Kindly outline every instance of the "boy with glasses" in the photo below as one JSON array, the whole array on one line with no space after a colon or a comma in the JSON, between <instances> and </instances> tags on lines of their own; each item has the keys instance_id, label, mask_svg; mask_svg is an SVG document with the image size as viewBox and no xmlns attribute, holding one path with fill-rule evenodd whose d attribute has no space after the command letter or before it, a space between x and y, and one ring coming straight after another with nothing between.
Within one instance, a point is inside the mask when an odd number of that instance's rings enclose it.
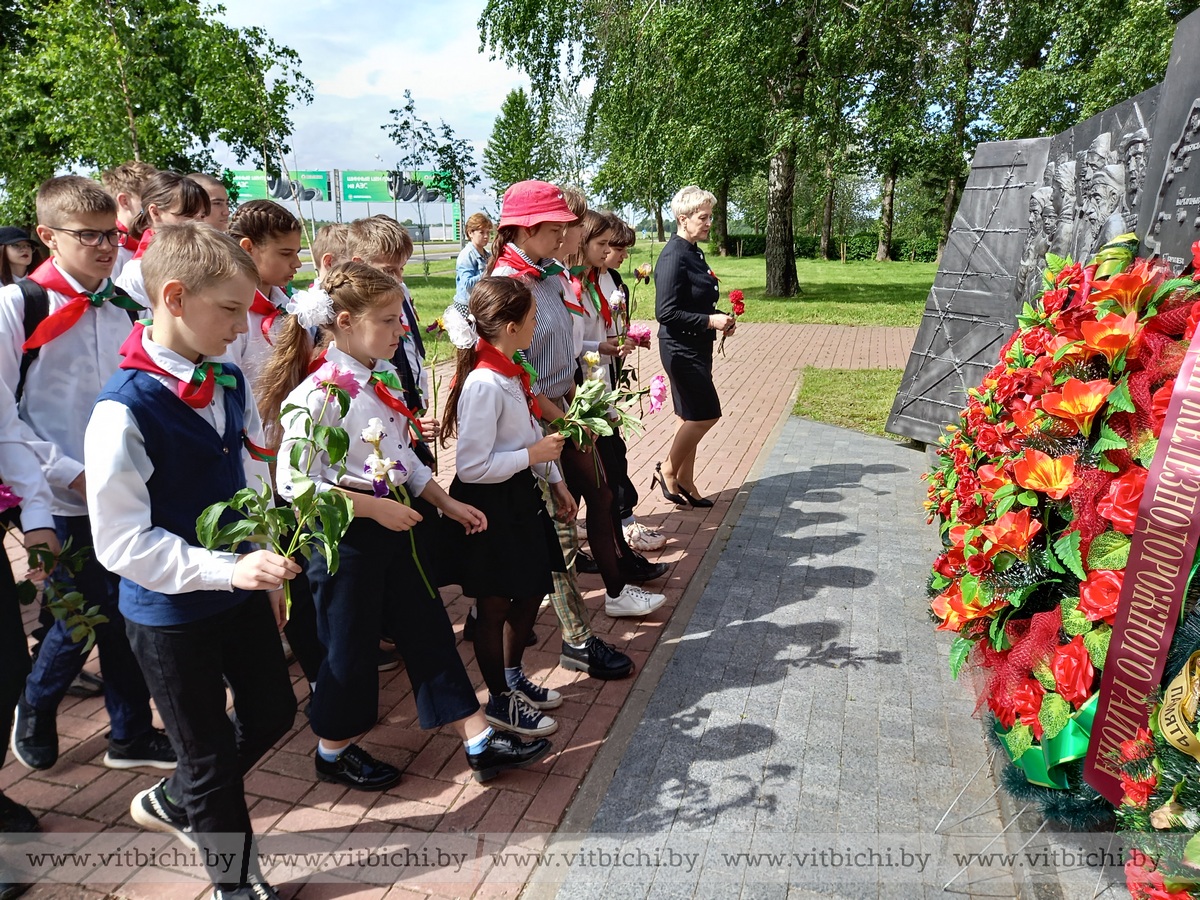
<instances>
[{"instance_id":1,"label":"boy with glasses","mask_svg":"<svg viewBox=\"0 0 1200 900\"><path fill-rule=\"evenodd\" d=\"M115 289L109 277L122 234L116 226L117 203L99 184L82 176L61 176L43 183L37 196L38 236L53 254L28 279L40 288L35 298L21 284L0 289L0 387L17 398L21 436L39 458L50 489L57 540L83 548L92 546L85 492L83 437L95 398L122 361L119 349L128 336L138 306ZM176 757L164 733L152 727L148 688L129 644L117 602L117 578L103 569L90 552L74 580L76 588L109 619L95 628L111 729L104 765L115 768L151 767L173 769ZM85 662L81 648L62 621L56 621L46 636L18 704L12 738L13 755L27 768L44 771L58 760L56 716L59 703ZM32 329L28 307L41 299L45 316Z\"/></svg>"}]
</instances>

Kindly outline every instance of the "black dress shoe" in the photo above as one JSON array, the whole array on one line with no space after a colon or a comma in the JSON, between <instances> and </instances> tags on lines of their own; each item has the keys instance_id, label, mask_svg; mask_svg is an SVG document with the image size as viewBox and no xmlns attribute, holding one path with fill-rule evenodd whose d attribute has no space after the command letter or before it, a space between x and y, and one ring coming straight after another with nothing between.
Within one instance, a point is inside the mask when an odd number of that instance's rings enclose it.
<instances>
[{"instance_id":1,"label":"black dress shoe","mask_svg":"<svg viewBox=\"0 0 1200 900\"><path fill-rule=\"evenodd\" d=\"M575 567L578 573L583 574L599 574L600 569L594 559L582 551L578 551L575 560Z\"/></svg>"},{"instance_id":2,"label":"black dress shoe","mask_svg":"<svg viewBox=\"0 0 1200 900\"><path fill-rule=\"evenodd\" d=\"M551 743L543 737L525 743L511 733L496 730L489 739L485 748L479 753L466 755L477 782L486 782L506 770L526 767L536 762L551 750Z\"/></svg>"},{"instance_id":3,"label":"black dress shoe","mask_svg":"<svg viewBox=\"0 0 1200 900\"><path fill-rule=\"evenodd\" d=\"M669 565L665 563L653 563L640 554L634 551L630 551L630 555L621 557L621 573L626 581L638 584L654 580L663 576L669 571Z\"/></svg>"},{"instance_id":4,"label":"black dress shoe","mask_svg":"<svg viewBox=\"0 0 1200 900\"><path fill-rule=\"evenodd\" d=\"M702 497L695 497L681 486L677 489L689 505L695 508L710 508L714 506L714 502L710 499Z\"/></svg>"},{"instance_id":5,"label":"black dress shoe","mask_svg":"<svg viewBox=\"0 0 1200 900\"><path fill-rule=\"evenodd\" d=\"M12 739L12 750L18 761L27 768L34 770L45 770L51 768L57 761L59 752L55 710L44 712L35 709L27 703L22 692L16 709Z\"/></svg>"},{"instance_id":6,"label":"black dress shoe","mask_svg":"<svg viewBox=\"0 0 1200 900\"><path fill-rule=\"evenodd\" d=\"M471 612L466 618L462 638L463 642L474 642L477 623L477 616ZM539 640L535 632L532 631L526 641L526 646L531 647L536 646Z\"/></svg>"},{"instance_id":7,"label":"black dress shoe","mask_svg":"<svg viewBox=\"0 0 1200 900\"><path fill-rule=\"evenodd\" d=\"M14 900L28 891L32 884L26 884L10 882L4 880L4 876L0 875L0 900Z\"/></svg>"},{"instance_id":8,"label":"black dress shoe","mask_svg":"<svg viewBox=\"0 0 1200 900\"><path fill-rule=\"evenodd\" d=\"M402 774L396 767L376 759L356 744L351 744L341 754L336 761L330 762L322 758L319 753L315 753L315 767L318 780L339 783L351 788L367 791L382 791L398 782Z\"/></svg>"},{"instance_id":9,"label":"black dress shoe","mask_svg":"<svg viewBox=\"0 0 1200 900\"><path fill-rule=\"evenodd\" d=\"M633 661L627 656L593 635L582 649L577 649L564 641L560 658L560 665L567 669L584 672L590 676L603 680L613 680L627 677L633 670Z\"/></svg>"},{"instance_id":10,"label":"black dress shoe","mask_svg":"<svg viewBox=\"0 0 1200 900\"><path fill-rule=\"evenodd\" d=\"M40 831L38 820L30 810L0 792L0 834L7 833L35 833Z\"/></svg>"}]
</instances>

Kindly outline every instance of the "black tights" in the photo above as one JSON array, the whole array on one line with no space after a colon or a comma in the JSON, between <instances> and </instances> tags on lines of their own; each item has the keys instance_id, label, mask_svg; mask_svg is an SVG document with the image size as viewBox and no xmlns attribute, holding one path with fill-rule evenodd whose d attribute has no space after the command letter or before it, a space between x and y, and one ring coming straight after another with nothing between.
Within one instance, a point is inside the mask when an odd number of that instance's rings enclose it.
<instances>
[{"instance_id":1,"label":"black tights","mask_svg":"<svg viewBox=\"0 0 1200 900\"><path fill-rule=\"evenodd\" d=\"M563 448L559 464L569 490L577 497L582 496L586 502L586 520L588 542L609 596L616 597L624 590L625 582L620 566L617 531L614 524L614 499L604 474L604 468L595 452L577 450L573 444L567 443Z\"/></svg>"},{"instance_id":2,"label":"black tights","mask_svg":"<svg viewBox=\"0 0 1200 900\"><path fill-rule=\"evenodd\" d=\"M541 601L541 597L513 600L499 596L489 596L476 599L477 617L474 645L475 656L489 692L497 698L509 691L503 668L520 666L528 636L532 631Z\"/></svg>"}]
</instances>

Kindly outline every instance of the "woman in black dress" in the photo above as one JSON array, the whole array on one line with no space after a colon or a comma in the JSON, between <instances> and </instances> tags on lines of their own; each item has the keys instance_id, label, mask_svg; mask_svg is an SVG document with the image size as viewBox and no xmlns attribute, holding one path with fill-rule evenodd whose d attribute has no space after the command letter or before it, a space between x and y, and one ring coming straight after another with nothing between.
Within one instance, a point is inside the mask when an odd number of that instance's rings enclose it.
<instances>
[{"instance_id":1,"label":"woman in black dress","mask_svg":"<svg viewBox=\"0 0 1200 900\"><path fill-rule=\"evenodd\" d=\"M693 185L681 189L671 201L671 210L679 226L676 234L669 240L658 259L655 270L656 318L660 325L658 336L660 355L670 383L675 414L680 418L667 459L656 466L655 479L666 498L681 506L710 507L713 501L700 496L695 484L695 458L699 442L721 416L720 402L712 377L713 346L717 332L734 333L735 317L716 311L719 285L697 243L707 239L712 223L713 195Z\"/></svg>"}]
</instances>

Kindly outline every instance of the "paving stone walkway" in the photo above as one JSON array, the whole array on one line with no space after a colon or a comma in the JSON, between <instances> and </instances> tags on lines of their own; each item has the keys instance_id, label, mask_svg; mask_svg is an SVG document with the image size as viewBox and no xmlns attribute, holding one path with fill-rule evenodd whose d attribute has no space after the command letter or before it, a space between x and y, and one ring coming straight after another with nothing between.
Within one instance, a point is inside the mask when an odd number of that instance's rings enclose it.
<instances>
[{"instance_id":1,"label":"paving stone walkway","mask_svg":"<svg viewBox=\"0 0 1200 900\"><path fill-rule=\"evenodd\" d=\"M690 686L653 706L661 753L690 746L687 769L662 770L688 802L668 820L688 824L777 819L782 826L829 804L827 794L851 785L873 792L881 762L864 759L852 780L841 748L865 741L886 722L884 745L926 739L939 749L944 708L930 708L930 718L912 716L912 706L929 700L911 665L941 671L943 655L924 620L902 621L896 603L920 601L897 573L916 573L929 559L928 547L882 559L908 540L920 460L911 450L830 428L789 447L783 466L763 475L764 493L746 520L747 544L729 547L707 592L721 601L692 624L699 636L725 617L738 617L739 626L684 641L683 648L712 639L722 669L744 695L742 708L708 699L693 665ZM536 628L540 643L526 654L526 668L535 679L564 693L554 754L538 765L481 787L470 778L458 740L446 732L420 732L404 669L381 675L380 723L362 742L370 751L405 768L403 781L381 795L350 792L312 779L313 737L304 718L245 779L255 829L273 838L380 835L418 845L453 836L520 834L535 848L562 822L573 801L581 810L593 801L583 783L623 709L644 707L659 672L647 664L681 602L694 603L712 567L708 552L756 463L786 416L801 367L901 368L915 329L743 324L714 368L726 415L703 443L698 488L717 502L712 509L679 511L645 491L638 518L666 532L671 540L657 558L672 565L664 587L669 603L647 620L610 619L602 613L602 589L597 576L582 577L595 631L636 660L637 678L601 683L558 668L559 635L553 611L544 606ZM129 799L157 779L152 773L107 770L101 765L107 717L100 699L67 699L59 713L62 760L50 771L30 774L10 757L0 772L0 790L35 809L49 833L143 834L128 816ZM275 878L285 898L516 897L539 860L498 864L482 836L467 868L437 867L423 878L371 884ZM209 895L199 884L156 880L146 871L120 884L38 885L30 899L191 900ZM640 490L670 442L674 421L667 413L646 417L646 434L631 442L631 466ZM883 779L870 814L886 806L886 791L917 792L912 771ZM640 805L627 827L642 832L666 826L667 812ZM666 784L642 761L642 794L661 800ZM744 758L765 774L741 785L727 776ZM874 471L898 463L865 461L864 453L903 455L907 472ZM458 630L469 603L449 591L442 593ZM643 383L660 370L657 350L640 353ZM843 679L841 694L818 691L813 676ZM469 673L483 692L470 644L460 646ZM764 689L775 698L768 714L748 696ZM798 510L782 499L808 477ZM452 472L453 450L442 453L442 481ZM308 687L293 666L297 698L303 703ZM820 754L805 762L805 735ZM947 781L959 772L939 756ZM880 621L892 622L892 632L869 631ZM766 809L747 797L774 796ZM616 825L615 812L606 812L599 821ZM823 778L826 794L812 792Z\"/></svg>"},{"instance_id":2,"label":"paving stone walkway","mask_svg":"<svg viewBox=\"0 0 1200 900\"><path fill-rule=\"evenodd\" d=\"M645 708L578 849L589 850L568 871L543 865L534 876L531 897L556 895L562 900L662 897L921 897L939 895L958 867L935 830L996 835L1002 827L989 773L971 779L986 755L969 690L951 679L946 666L947 636L934 634L923 589L938 537L921 510L924 454L906 446L792 417L749 484L744 508ZM1014 886L1004 873L973 871L962 873L949 890L977 896L1015 897ZM648 857L604 867L596 859L616 860L621 846L645 849ZM957 820L981 803L980 813L961 825ZM940 822L953 804L957 813Z\"/></svg>"}]
</instances>

